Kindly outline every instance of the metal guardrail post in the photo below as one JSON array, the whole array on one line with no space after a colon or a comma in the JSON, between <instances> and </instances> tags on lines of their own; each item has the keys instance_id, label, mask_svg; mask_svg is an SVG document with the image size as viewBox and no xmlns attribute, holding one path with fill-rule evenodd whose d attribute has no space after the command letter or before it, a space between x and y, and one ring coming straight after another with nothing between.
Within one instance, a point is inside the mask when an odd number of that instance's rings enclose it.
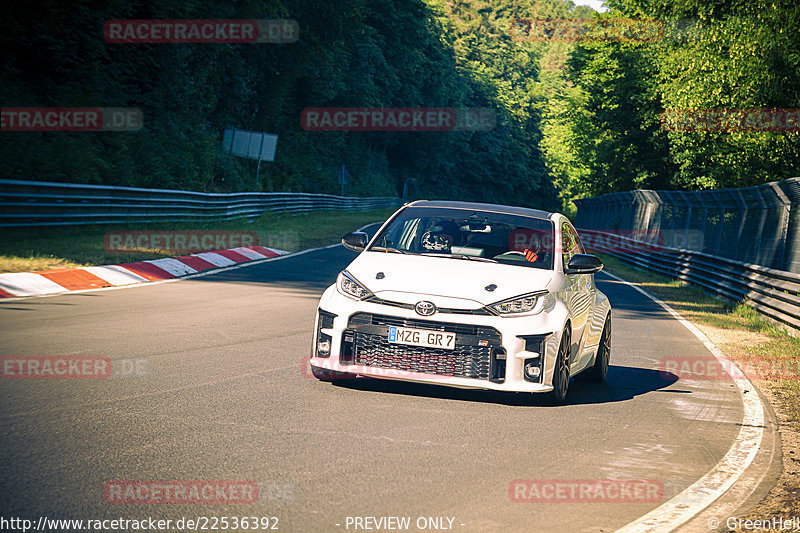
<instances>
[{"instance_id":1,"label":"metal guardrail post","mask_svg":"<svg viewBox=\"0 0 800 533\"><path fill-rule=\"evenodd\" d=\"M731 191L731 195L739 205L739 214L737 226L736 241L736 248L739 249L746 219L747 205L744 200L742 192L738 188Z\"/></svg>"},{"instance_id":2,"label":"metal guardrail post","mask_svg":"<svg viewBox=\"0 0 800 533\"><path fill-rule=\"evenodd\" d=\"M769 185L771 189L784 205L781 214L781 221L779 226L781 230L778 242L778 251L774 260L773 263L777 265L784 265L784 257L786 245L786 239L790 218L791 200L785 195L777 183L770 183Z\"/></svg>"},{"instance_id":3,"label":"metal guardrail post","mask_svg":"<svg viewBox=\"0 0 800 533\"><path fill-rule=\"evenodd\" d=\"M786 250L784 264L782 268L789 271L800 272L800 181L792 181L788 180L779 183L780 188L790 200L791 204L790 206L789 223L786 234Z\"/></svg>"},{"instance_id":4,"label":"metal guardrail post","mask_svg":"<svg viewBox=\"0 0 800 533\"><path fill-rule=\"evenodd\" d=\"M753 189L752 191L754 196L760 207L760 217L757 231L753 243L753 250L752 257L754 258L754 262L758 263L762 262L761 246L761 241L766 220L767 212L767 205L761 193L761 189Z\"/></svg>"}]
</instances>

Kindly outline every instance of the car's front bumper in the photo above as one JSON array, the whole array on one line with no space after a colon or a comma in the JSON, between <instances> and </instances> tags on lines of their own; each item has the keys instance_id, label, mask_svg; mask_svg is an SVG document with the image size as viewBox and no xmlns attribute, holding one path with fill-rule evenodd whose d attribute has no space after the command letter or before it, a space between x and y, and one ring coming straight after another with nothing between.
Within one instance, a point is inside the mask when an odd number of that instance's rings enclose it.
<instances>
[{"instance_id":1,"label":"car's front bumper","mask_svg":"<svg viewBox=\"0 0 800 533\"><path fill-rule=\"evenodd\" d=\"M553 389L551 384L555 357L567 313L553 299L541 313L532 316L510 317L447 313L438 313L430 317L422 317L413 310L375 303L354 300L339 293L335 287L330 287L321 297L319 309L336 316L321 325L319 312L315 325L310 364L315 367L353 375L441 385L460 388L521 392L547 392ZM388 344L388 324L456 332L456 345L454 351ZM326 357L319 357L318 342L320 338L330 341L330 354ZM525 364L539 365L540 373L537 378L524 377ZM418 299L436 302L436 297L420 295Z\"/></svg>"}]
</instances>

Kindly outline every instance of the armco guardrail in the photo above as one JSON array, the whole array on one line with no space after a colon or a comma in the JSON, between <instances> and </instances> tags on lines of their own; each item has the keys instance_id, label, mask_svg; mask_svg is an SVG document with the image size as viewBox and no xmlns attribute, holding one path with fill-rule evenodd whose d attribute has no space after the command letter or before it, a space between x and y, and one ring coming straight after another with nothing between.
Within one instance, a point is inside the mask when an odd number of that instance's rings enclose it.
<instances>
[{"instance_id":1,"label":"armco guardrail","mask_svg":"<svg viewBox=\"0 0 800 533\"><path fill-rule=\"evenodd\" d=\"M581 229L579 233L587 250L609 254L629 264L658 272L696 284L714 293L733 300L745 300L761 314L800 330L800 274L744 263L693 251L670 248L610 233Z\"/></svg>"},{"instance_id":2,"label":"armco guardrail","mask_svg":"<svg viewBox=\"0 0 800 533\"><path fill-rule=\"evenodd\" d=\"M573 200L577 207L576 226L599 231L619 229L647 232L659 232L665 237L663 245L687 249L737 261L761 265L776 269L800 273L800 178L792 178L751 187L694 191L635 190ZM689 238L690 234L698 238Z\"/></svg>"},{"instance_id":3,"label":"armco guardrail","mask_svg":"<svg viewBox=\"0 0 800 533\"><path fill-rule=\"evenodd\" d=\"M390 197L363 198L307 193L207 193L162 189L151 189L15 180L0 180L0 227L14 227L125 223L194 220L225 220L260 217L266 210L278 212L297 213L319 210L345 210L360 211L396 207L402 203L401 199Z\"/></svg>"}]
</instances>

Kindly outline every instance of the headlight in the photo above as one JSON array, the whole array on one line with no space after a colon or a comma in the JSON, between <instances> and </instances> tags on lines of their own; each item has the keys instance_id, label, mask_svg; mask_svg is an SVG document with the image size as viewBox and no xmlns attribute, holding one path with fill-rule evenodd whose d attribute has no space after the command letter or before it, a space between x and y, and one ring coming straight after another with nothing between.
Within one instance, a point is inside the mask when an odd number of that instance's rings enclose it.
<instances>
[{"instance_id":1,"label":"headlight","mask_svg":"<svg viewBox=\"0 0 800 533\"><path fill-rule=\"evenodd\" d=\"M504 315L511 314L515 314L530 313L534 314L540 312L543 306L547 291L537 291L537 292L526 294L489 305L489 309L496 314Z\"/></svg>"},{"instance_id":2,"label":"headlight","mask_svg":"<svg viewBox=\"0 0 800 533\"><path fill-rule=\"evenodd\" d=\"M337 287L340 293L346 296L360 300L372 295L372 292L370 291L354 277L348 272L345 270L339 274L337 281Z\"/></svg>"}]
</instances>

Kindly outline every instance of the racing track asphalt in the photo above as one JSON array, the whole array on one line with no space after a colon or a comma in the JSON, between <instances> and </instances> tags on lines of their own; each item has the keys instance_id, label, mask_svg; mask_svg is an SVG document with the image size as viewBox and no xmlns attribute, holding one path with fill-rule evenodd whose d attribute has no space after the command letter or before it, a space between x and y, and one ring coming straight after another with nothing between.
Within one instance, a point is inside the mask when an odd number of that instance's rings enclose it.
<instances>
[{"instance_id":1,"label":"racing track asphalt","mask_svg":"<svg viewBox=\"0 0 800 533\"><path fill-rule=\"evenodd\" d=\"M335 385L312 380L304 369L318 296L355 254L337 246L179 282L0 303L0 355L102 355L117 360L146 360L143 375L101 380L0 380L0 466L0 513L3 517L98 518L172 518L206 516L278 516L280 531L346 531L346 516L401 516L452 517L455 531L613 531L656 507L705 474L726 453L739 429L743 405L730 380L681 379L658 372L661 358L708 353L703 345L660 307L624 284L598 274L598 286L610 296L614 310L612 363L606 386L573 381L567 405L554 407L524 395L461 390L377 380ZM262 487L259 503L232 505L111 505L103 500L103 483L112 480L203 480L256 480ZM516 480L642 479L663 484L664 499L635 503L516 503L509 497L509 483Z\"/></svg>"}]
</instances>

